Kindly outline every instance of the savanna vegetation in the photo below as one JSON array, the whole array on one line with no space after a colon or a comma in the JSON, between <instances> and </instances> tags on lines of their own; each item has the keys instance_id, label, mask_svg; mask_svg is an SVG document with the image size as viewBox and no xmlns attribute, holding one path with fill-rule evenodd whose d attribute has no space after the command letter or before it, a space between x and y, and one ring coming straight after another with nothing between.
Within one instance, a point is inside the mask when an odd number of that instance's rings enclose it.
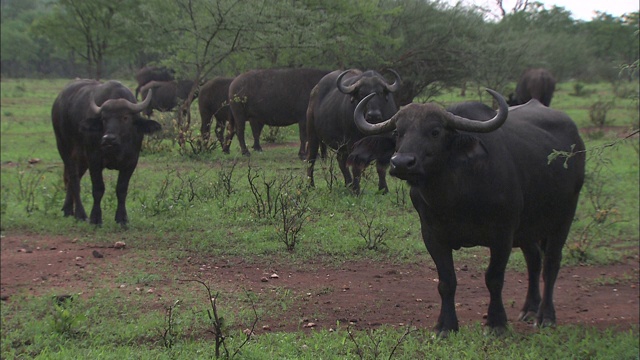
<instances>
[{"instance_id":1,"label":"savanna vegetation","mask_svg":"<svg viewBox=\"0 0 640 360\"><path fill-rule=\"evenodd\" d=\"M546 8L536 3L507 12L499 19L490 18L485 10L417 0L329 1L69 0L2 1L1 84L1 186L0 209L2 237L17 234L24 237L59 236L82 243L109 246L123 240L132 251L113 280L90 289L72 289L74 301L59 300L55 288L45 295L17 294L1 304L2 358L65 359L69 358L124 359L223 358L260 359L283 358L407 358L523 358L638 358L638 324L625 331L564 325L531 334L510 333L500 338L484 336L480 325L466 327L447 339L434 339L428 328L408 329L383 326L374 330L353 331L337 323L333 331L268 333L248 339L242 331L267 312L286 316L291 300L283 288L280 303L264 303L259 293L232 291L189 274L177 273L172 263L186 259L237 258L268 262L289 262L304 266L310 259L323 259L329 265L359 259L433 266L420 238L419 222L409 200L407 184L389 177L389 195L376 194L376 172L368 170L362 183L363 195L353 196L345 186L333 159L316 165L316 189L306 187L305 164L296 158L297 127L276 128L262 134L274 145L245 159L234 144L229 155L224 155L217 144L199 144L199 116L193 109L187 123L178 123L175 113L158 114L164 132L147 139L128 194L129 226L124 230L114 223L116 173L105 170L104 226L96 227L61 216L64 193L61 164L50 123L51 103L71 77L117 79L134 89L133 72L146 63L174 68L180 78L203 80L220 75L236 75L248 69L272 67L394 68L403 78L411 98L443 104L479 99L489 101L480 89L491 87L507 95L524 67L548 67L560 81L551 107L567 112L582 129L588 150L587 178L572 231L564 251L563 266L597 266L638 259L639 212L638 126L638 12L619 18L604 13L587 22L575 21L563 7ZM112 289L119 285L165 287L165 298L150 304L135 292L125 295ZM509 271L524 271L524 260L517 249L510 260ZM485 254L486 249L474 248L456 252L457 259ZM81 186L83 199L90 204L91 184L86 175ZM637 283L637 272L627 279L603 277L600 281Z\"/></svg>"}]
</instances>

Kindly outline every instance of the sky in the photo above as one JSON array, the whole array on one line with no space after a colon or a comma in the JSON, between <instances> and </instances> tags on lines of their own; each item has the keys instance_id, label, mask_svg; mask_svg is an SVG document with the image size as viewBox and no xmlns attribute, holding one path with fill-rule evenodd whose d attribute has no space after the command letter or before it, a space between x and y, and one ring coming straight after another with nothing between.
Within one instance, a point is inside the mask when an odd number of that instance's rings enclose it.
<instances>
[{"instance_id":1,"label":"sky","mask_svg":"<svg viewBox=\"0 0 640 360\"><path fill-rule=\"evenodd\" d=\"M619 17L626 13L636 12L640 9L638 0L529 0L529 2L537 1L543 3L546 9L550 9L554 6L563 7L572 13L572 18L576 20L590 21L597 11L605 12L613 16ZM499 13L495 0L445 0L445 2L454 5L460 1L465 5L475 5L490 9L497 14ZM503 6L508 13L513 7L516 2L515 0L503 0Z\"/></svg>"}]
</instances>

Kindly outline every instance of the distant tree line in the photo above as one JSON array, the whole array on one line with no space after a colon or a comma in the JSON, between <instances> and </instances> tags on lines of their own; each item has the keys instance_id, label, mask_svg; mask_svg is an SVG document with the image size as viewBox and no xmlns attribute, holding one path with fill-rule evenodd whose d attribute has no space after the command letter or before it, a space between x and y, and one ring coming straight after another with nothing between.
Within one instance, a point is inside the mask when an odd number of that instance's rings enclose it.
<instances>
[{"instance_id":1,"label":"distant tree line","mask_svg":"<svg viewBox=\"0 0 640 360\"><path fill-rule=\"evenodd\" d=\"M314 67L328 70L353 67L376 69L393 68L403 76L408 98L420 94L428 97L443 87L477 84L502 90L527 67L546 67L560 80L573 78L585 81L616 81L622 64L632 64L639 59L638 33L639 21L638 11L618 18L602 12L587 22L574 20L570 12L556 6L548 9L538 2L526 3L507 12L498 20L489 16L487 10L420 0L77 0L2 0L1 5L1 77L77 77L133 79L133 73L143 65L154 64L174 68L178 77L201 81L220 75L236 75L251 68L292 67Z\"/></svg>"}]
</instances>

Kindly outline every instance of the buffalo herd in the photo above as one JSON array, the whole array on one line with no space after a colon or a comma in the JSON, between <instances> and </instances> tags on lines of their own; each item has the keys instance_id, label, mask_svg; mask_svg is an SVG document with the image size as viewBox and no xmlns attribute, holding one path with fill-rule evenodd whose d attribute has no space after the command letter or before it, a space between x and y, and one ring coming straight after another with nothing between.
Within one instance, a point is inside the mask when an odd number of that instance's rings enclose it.
<instances>
[{"instance_id":1,"label":"buffalo herd","mask_svg":"<svg viewBox=\"0 0 640 360\"><path fill-rule=\"evenodd\" d=\"M254 138L253 150L260 151L260 133L264 125L283 126L298 124L300 140L298 156L306 160L309 185L313 185L313 169L319 153L326 155L326 147L334 149L346 185L356 194L360 193L360 178L364 167L375 161L379 178L378 190L387 193L386 172L408 184L412 203L419 216L423 241L436 266L441 306L435 329L441 337L458 330L455 296L457 284L452 252L463 247L484 246L490 249L489 265L484 276L489 298L486 325L491 332L502 333L508 325L502 295L506 266L513 247L522 248L528 271L528 290L518 319L552 327L556 321L553 294L564 246L574 217L585 174L585 148L575 123L563 112L549 108L556 81L544 68L525 71L508 103L500 93L487 89L499 107L495 110L480 102L464 102L444 109L433 103L410 103L399 108L393 98L402 85L401 76L392 70L384 71L388 78L373 70L266 69L249 71L234 77L216 77L200 87L199 104L203 137L209 137L212 120L216 118L215 135L226 153L235 133L243 155L249 155L244 136L245 124L249 122ZM136 167L144 135L162 130L158 122L142 117L140 113L149 115L152 109L166 110L176 105L172 101L185 95L181 87L193 89L194 83L176 81L167 69L145 68L136 78L138 85L134 93L118 81L74 80L61 91L52 106L52 121L58 149L63 162L66 196L62 210L65 216L87 220L80 196L80 180L88 169L91 177L93 202L89 223L102 224L101 200L105 191L102 173L105 168L119 171L116 188L117 206L115 221L124 226L128 221L125 203L130 179ZM565 161L549 162L547 156L554 151L565 151L574 154ZM136 100L139 91L145 99L141 103Z\"/></svg>"}]
</instances>

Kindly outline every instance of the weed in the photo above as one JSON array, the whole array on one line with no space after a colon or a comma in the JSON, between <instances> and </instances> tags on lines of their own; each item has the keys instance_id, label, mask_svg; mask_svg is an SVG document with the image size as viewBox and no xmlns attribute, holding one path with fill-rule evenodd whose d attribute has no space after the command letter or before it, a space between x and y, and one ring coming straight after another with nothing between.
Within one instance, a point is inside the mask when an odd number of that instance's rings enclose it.
<instances>
[{"instance_id":1,"label":"weed","mask_svg":"<svg viewBox=\"0 0 640 360\"><path fill-rule=\"evenodd\" d=\"M262 136L263 140L268 143L275 143L282 142L284 139L283 135L280 132L281 127L273 126L268 126L267 129L269 130L262 134Z\"/></svg>"},{"instance_id":2,"label":"weed","mask_svg":"<svg viewBox=\"0 0 640 360\"><path fill-rule=\"evenodd\" d=\"M610 183L610 180L605 172L606 167L609 161L601 157L601 153L594 153L589 162L594 164L592 169L588 171L585 177L585 183L582 192L582 196L587 198L591 211L587 212L586 225L582 226L575 234L572 243L568 244L568 256L580 263L588 262L593 256L592 254L594 243L598 240L606 239L611 237L610 229L613 224L622 221L622 217L606 185Z\"/></svg>"},{"instance_id":3,"label":"weed","mask_svg":"<svg viewBox=\"0 0 640 360\"><path fill-rule=\"evenodd\" d=\"M173 304L166 307L165 310L165 327L159 332L162 338L163 344L165 348L169 349L173 348L177 335L175 327L176 325L174 316L174 312L179 306L181 300L176 300Z\"/></svg>"},{"instance_id":4,"label":"weed","mask_svg":"<svg viewBox=\"0 0 640 360\"><path fill-rule=\"evenodd\" d=\"M367 214L367 210L363 209L362 212L364 220L363 219L362 227L358 229L359 235L364 239L365 243L365 247L369 250L380 250L382 246L387 246L385 242L384 236L389 229L385 226L374 227L375 216L371 216L371 219Z\"/></svg>"},{"instance_id":5,"label":"weed","mask_svg":"<svg viewBox=\"0 0 640 360\"><path fill-rule=\"evenodd\" d=\"M592 124L600 129L601 129L608 124L607 117L608 112L613 108L615 104L613 100L607 101L599 100L591 105L589 109L589 117Z\"/></svg>"},{"instance_id":6,"label":"weed","mask_svg":"<svg viewBox=\"0 0 640 360\"><path fill-rule=\"evenodd\" d=\"M219 315L217 303L219 293L213 294L209 285L203 281L198 279L186 280L178 280L180 281L195 282L201 284L206 290L209 302L210 309L207 310L208 317L211 323L211 329L208 331L214 336L215 342L215 357L220 359L221 351L224 351L224 358L229 359L235 357L244 346L250 341L255 329L258 319L257 312L255 308L255 305L247 293L247 297L251 303L251 305L254 315L254 320L251 327L242 332L247 336L244 340L231 355L225 343L228 336L228 330L224 318Z\"/></svg>"},{"instance_id":7,"label":"weed","mask_svg":"<svg viewBox=\"0 0 640 360\"><path fill-rule=\"evenodd\" d=\"M74 303L78 300L72 296L55 296L54 300L51 324L54 331L59 334L67 336L73 336L76 332L76 328L82 324L86 320L86 316L78 312Z\"/></svg>"}]
</instances>

